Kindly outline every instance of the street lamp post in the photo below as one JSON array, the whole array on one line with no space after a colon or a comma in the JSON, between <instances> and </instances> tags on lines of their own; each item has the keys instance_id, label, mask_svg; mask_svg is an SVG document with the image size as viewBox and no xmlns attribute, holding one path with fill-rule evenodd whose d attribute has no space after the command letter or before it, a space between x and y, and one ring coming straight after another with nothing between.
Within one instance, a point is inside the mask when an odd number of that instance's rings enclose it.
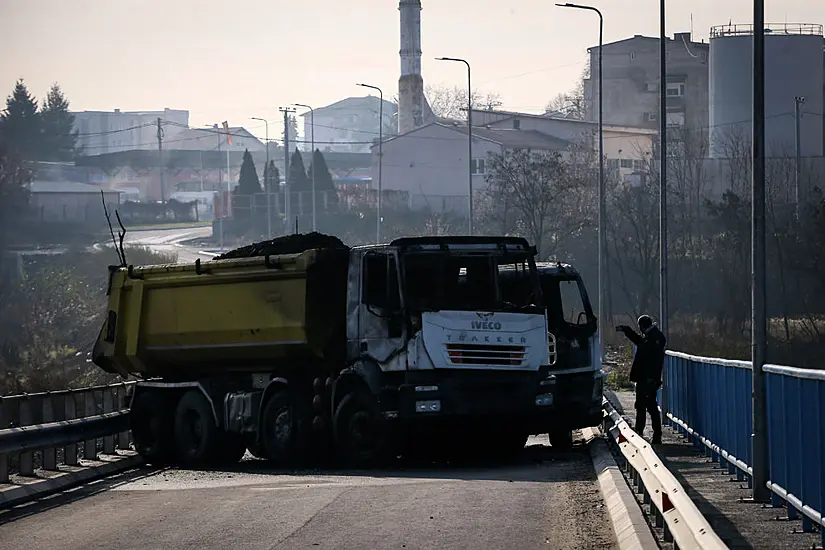
<instances>
[{"instance_id":1,"label":"street lamp post","mask_svg":"<svg viewBox=\"0 0 825 550\"><path fill-rule=\"evenodd\" d=\"M251 119L261 121L265 123L266 145L265 147L266 151L266 160L264 173L265 177L265 193L267 204L267 216L268 238L272 240L272 222L271 218L270 195L269 185L270 185L271 174L269 174L269 145L268 122L264 119L255 117L251 117Z\"/></svg>"},{"instance_id":2,"label":"street lamp post","mask_svg":"<svg viewBox=\"0 0 825 550\"><path fill-rule=\"evenodd\" d=\"M311 145L312 187L312 191L311 195L312 199L312 227L313 231L316 231L316 176L317 170L315 166L315 158L314 154L315 150L314 133L314 110L311 106L299 103L295 103L294 106L305 108L310 110L311 118Z\"/></svg>"},{"instance_id":3,"label":"street lamp post","mask_svg":"<svg viewBox=\"0 0 825 550\"><path fill-rule=\"evenodd\" d=\"M600 357L603 362L605 355L604 334L606 334L607 320L605 316L605 265L604 258L606 251L606 208L603 137L603 80L602 76L603 17L602 13L595 7L570 3L556 5L562 7L586 10L595 12L599 16L598 89L598 123L599 145L599 179L598 200L599 204L598 227L598 271L599 301L598 310L600 329Z\"/></svg>"},{"instance_id":4,"label":"street lamp post","mask_svg":"<svg viewBox=\"0 0 825 550\"><path fill-rule=\"evenodd\" d=\"M469 234L473 235L473 175L472 164L473 160L472 155L472 98L471 75L471 68L469 62L464 59L459 58L441 57L436 59L442 61L448 61L464 63L467 68L468 114L468 172L469 206L469 219L468 224L469 230Z\"/></svg>"},{"instance_id":5,"label":"street lamp post","mask_svg":"<svg viewBox=\"0 0 825 550\"><path fill-rule=\"evenodd\" d=\"M383 141L383 92L379 87L367 84L359 83L357 86L373 89L378 91L380 100L379 109L379 169L378 186L377 209L376 245L380 243L381 235L381 209L382 187L382 175L383 153L382 147Z\"/></svg>"}]
</instances>

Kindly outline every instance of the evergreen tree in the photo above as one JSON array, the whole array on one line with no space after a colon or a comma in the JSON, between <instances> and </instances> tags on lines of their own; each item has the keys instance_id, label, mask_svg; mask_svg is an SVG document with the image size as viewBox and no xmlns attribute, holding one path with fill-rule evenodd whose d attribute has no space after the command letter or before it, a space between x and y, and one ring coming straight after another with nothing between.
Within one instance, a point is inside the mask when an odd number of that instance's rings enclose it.
<instances>
[{"instance_id":1,"label":"evergreen tree","mask_svg":"<svg viewBox=\"0 0 825 550\"><path fill-rule=\"evenodd\" d=\"M288 178L288 182L290 189L290 193L302 192L304 191L311 190L307 176L304 163L300 153L296 148L291 157Z\"/></svg>"},{"instance_id":2,"label":"evergreen tree","mask_svg":"<svg viewBox=\"0 0 825 550\"><path fill-rule=\"evenodd\" d=\"M270 160L268 165L264 168L264 189L271 193L272 192L277 192L280 185L280 173L273 160Z\"/></svg>"},{"instance_id":3,"label":"evergreen tree","mask_svg":"<svg viewBox=\"0 0 825 550\"><path fill-rule=\"evenodd\" d=\"M49 91L41 109L41 120L43 135L41 153L41 160L60 161L68 161L74 158L78 136L78 132L74 128L74 116L69 111L69 103L58 84L54 83Z\"/></svg>"},{"instance_id":4,"label":"evergreen tree","mask_svg":"<svg viewBox=\"0 0 825 550\"><path fill-rule=\"evenodd\" d=\"M15 150L24 158L28 160L37 160L39 146L41 134L41 121L39 116L37 100L29 92L22 79L17 82L11 95L7 97L6 108L0 115L0 142L6 143L11 149Z\"/></svg>"},{"instance_id":5,"label":"evergreen tree","mask_svg":"<svg viewBox=\"0 0 825 550\"><path fill-rule=\"evenodd\" d=\"M262 192L260 183L252 157L248 150L245 150L240 170L239 183L235 191L238 195L251 195Z\"/></svg>"},{"instance_id":6,"label":"evergreen tree","mask_svg":"<svg viewBox=\"0 0 825 550\"><path fill-rule=\"evenodd\" d=\"M329 170L325 159L320 150L316 149L313 154L312 163L308 171L307 176L311 190L312 180L312 175L317 165L317 172L315 184L316 194L316 200L319 206L324 204L324 193L327 197L327 204L331 205L336 204L338 199L332 176Z\"/></svg>"}]
</instances>

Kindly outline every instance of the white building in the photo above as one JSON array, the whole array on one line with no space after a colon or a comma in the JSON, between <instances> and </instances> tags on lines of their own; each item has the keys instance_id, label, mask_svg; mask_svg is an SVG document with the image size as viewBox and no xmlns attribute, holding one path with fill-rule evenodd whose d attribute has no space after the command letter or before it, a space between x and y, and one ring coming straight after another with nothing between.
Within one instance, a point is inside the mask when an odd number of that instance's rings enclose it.
<instances>
[{"instance_id":1,"label":"white building","mask_svg":"<svg viewBox=\"0 0 825 550\"><path fill-rule=\"evenodd\" d=\"M77 145L82 149L82 154L87 156L126 151L157 148L157 118L168 123L163 126L165 140L171 139L189 124L189 111L166 108L162 111L122 111L116 108L113 112L103 111L81 111L72 113L75 117L74 128L79 134Z\"/></svg>"},{"instance_id":2,"label":"white building","mask_svg":"<svg viewBox=\"0 0 825 550\"><path fill-rule=\"evenodd\" d=\"M368 153L372 142L379 138L379 125L380 99L374 95L364 97L350 97L325 107L314 109L314 135L317 149L323 151ZM396 120L396 105L384 99L383 103L384 131L385 137L392 134L397 125ZM309 150L312 133L312 114L308 111L300 115L304 121L303 139L304 143L303 150Z\"/></svg>"},{"instance_id":3,"label":"white building","mask_svg":"<svg viewBox=\"0 0 825 550\"><path fill-rule=\"evenodd\" d=\"M486 165L491 154L500 154L508 150L557 151L563 154L583 139L592 139L598 126L591 122L538 115L497 111L473 111L473 160L469 163L467 126L463 124L436 122L386 140L383 144L382 189L408 192L411 209L466 211L467 206L469 171L472 170L474 195L486 188ZM627 178L644 167L643 159L651 153L655 130L615 126L604 126L604 149L608 167L615 169L620 177ZM378 145L372 147L372 187L378 187Z\"/></svg>"}]
</instances>

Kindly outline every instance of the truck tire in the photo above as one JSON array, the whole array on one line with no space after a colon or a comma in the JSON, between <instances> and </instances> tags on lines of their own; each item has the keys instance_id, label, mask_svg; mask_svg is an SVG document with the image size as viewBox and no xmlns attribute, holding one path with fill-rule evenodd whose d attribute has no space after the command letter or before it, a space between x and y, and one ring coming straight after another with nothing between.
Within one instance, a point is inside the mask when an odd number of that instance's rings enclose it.
<instances>
[{"instance_id":1,"label":"truck tire","mask_svg":"<svg viewBox=\"0 0 825 550\"><path fill-rule=\"evenodd\" d=\"M566 429L553 429L548 434L551 446L557 450L570 450L573 446L573 437L572 430Z\"/></svg>"},{"instance_id":2,"label":"truck tire","mask_svg":"<svg viewBox=\"0 0 825 550\"><path fill-rule=\"evenodd\" d=\"M136 451L150 464L161 465L169 463L174 457L174 434L171 421L172 411L167 400L158 391L143 390L135 399L130 412L131 428Z\"/></svg>"},{"instance_id":3,"label":"truck tire","mask_svg":"<svg viewBox=\"0 0 825 550\"><path fill-rule=\"evenodd\" d=\"M221 438L219 430L215 423L211 407L205 396L198 390L190 390L184 394L177 406L175 417L175 442L178 459L184 464L190 465L207 463L219 458Z\"/></svg>"},{"instance_id":4,"label":"truck tire","mask_svg":"<svg viewBox=\"0 0 825 550\"><path fill-rule=\"evenodd\" d=\"M348 466L361 468L372 466L386 458L388 447L387 436L383 420L377 406L371 398L358 390L346 395L341 401L336 410L334 417L334 433L339 455Z\"/></svg>"},{"instance_id":5,"label":"truck tire","mask_svg":"<svg viewBox=\"0 0 825 550\"><path fill-rule=\"evenodd\" d=\"M261 450L267 459L281 465L294 465L299 463L306 457L311 427L311 413L308 407L302 404L299 397L295 396L288 390L280 390L272 395L266 403L261 420Z\"/></svg>"}]
</instances>

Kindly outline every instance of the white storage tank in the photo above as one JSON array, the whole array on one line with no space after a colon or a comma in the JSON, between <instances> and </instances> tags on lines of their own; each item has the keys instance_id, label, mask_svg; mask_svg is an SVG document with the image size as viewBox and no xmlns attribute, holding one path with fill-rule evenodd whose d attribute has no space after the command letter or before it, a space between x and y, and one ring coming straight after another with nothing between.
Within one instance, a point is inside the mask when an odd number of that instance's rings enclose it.
<instances>
[{"instance_id":1,"label":"white storage tank","mask_svg":"<svg viewBox=\"0 0 825 550\"><path fill-rule=\"evenodd\" d=\"M772 24L765 27L765 118L766 153L768 157L795 156L795 98L804 98L801 108L801 156L823 156L823 103L825 99L825 44L822 24ZM752 25L727 25L711 27L709 66L710 75L709 94L709 132L711 157L717 158L726 157L732 142L742 145L741 135L749 145L752 135Z\"/></svg>"}]
</instances>

